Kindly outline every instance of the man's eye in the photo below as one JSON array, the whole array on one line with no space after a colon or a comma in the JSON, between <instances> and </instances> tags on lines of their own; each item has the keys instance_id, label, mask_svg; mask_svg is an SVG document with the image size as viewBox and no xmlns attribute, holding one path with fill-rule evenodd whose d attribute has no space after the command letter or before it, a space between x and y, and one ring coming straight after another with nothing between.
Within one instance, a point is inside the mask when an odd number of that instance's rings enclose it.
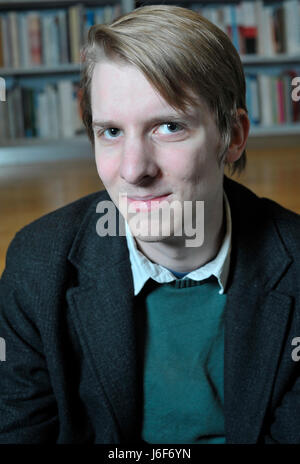
<instances>
[{"instance_id":1,"label":"man's eye","mask_svg":"<svg viewBox=\"0 0 300 464\"><path fill-rule=\"evenodd\" d=\"M168 123L164 123L159 126L159 129L163 129L162 133L167 134L174 133L178 132L183 129L183 126L177 123L173 122L166 122Z\"/></svg>"},{"instance_id":2,"label":"man's eye","mask_svg":"<svg viewBox=\"0 0 300 464\"><path fill-rule=\"evenodd\" d=\"M97 135L100 137L104 135L106 139L112 139L116 138L118 134L121 131L117 128L107 128L109 129L101 130L99 131Z\"/></svg>"}]
</instances>

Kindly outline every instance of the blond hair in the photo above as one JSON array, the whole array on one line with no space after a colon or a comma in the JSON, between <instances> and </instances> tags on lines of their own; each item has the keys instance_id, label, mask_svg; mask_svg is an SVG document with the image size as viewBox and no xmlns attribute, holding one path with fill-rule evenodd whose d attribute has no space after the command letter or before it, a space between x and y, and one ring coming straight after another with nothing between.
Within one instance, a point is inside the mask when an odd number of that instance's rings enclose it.
<instances>
[{"instance_id":1,"label":"blond hair","mask_svg":"<svg viewBox=\"0 0 300 464\"><path fill-rule=\"evenodd\" d=\"M237 119L237 108L243 108L247 113L246 102L246 87L243 67L239 56L229 37L220 29L196 12L185 8L167 5L152 5L138 8L118 18L109 25L100 24L90 27L87 44L82 48L82 70L81 87L82 93L81 104L82 118L92 145L94 145L94 135L92 125L91 96L91 82L95 64L105 58L122 61L139 69L170 106L183 112L188 105L195 105L193 94L202 98L212 112L224 146L219 156L220 163L226 154L231 138L232 128ZM229 167L232 173L243 170L246 163L246 153L244 149L241 157Z\"/></svg>"}]
</instances>

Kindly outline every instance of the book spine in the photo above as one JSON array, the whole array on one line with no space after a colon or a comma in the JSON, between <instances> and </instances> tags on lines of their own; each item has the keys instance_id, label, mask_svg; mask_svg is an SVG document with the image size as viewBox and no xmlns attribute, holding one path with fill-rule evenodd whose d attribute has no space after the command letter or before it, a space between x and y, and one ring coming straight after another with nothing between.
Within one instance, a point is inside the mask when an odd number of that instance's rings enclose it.
<instances>
[{"instance_id":1,"label":"book spine","mask_svg":"<svg viewBox=\"0 0 300 464\"><path fill-rule=\"evenodd\" d=\"M4 67L4 49L3 51L4 46L3 41L3 30L2 21L2 17L0 14L0 68L3 67Z\"/></svg>"},{"instance_id":2,"label":"book spine","mask_svg":"<svg viewBox=\"0 0 300 464\"><path fill-rule=\"evenodd\" d=\"M72 105L73 98L72 81L62 80L58 82L59 107L60 121L60 125L62 129L62 137L71 137L75 135L73 123L73 103Z\"/></svg>"},{"instance_id":3,"label":"book spine","mask_svg":"<svg viewBox=\"0 0 300 464\"><path fill-rule=\"evenodd\" d=\"M40 18L38 13L30 13L28 16L29 41L29 43L31 62L32 65L42 65L42 46L41 35Z\"/></svg>"},{"instance_id":4,"label":"book spine","mask_svg":"<svg viewBox=\"0 0 300 464\"><path fill-rule=\"evenodd\" d=\"M24 68L29 68L30 66L30 54L28 38L28 27L27 14L25 13L20 13L19 16L19 23L20 39L19 44L20 46L21 64Z\"/></svg>"},{"instance_id":5,"label":"book spine","mask_svg":"<svg viewBox=\"0 0 300 464\"><path fill-rule=\"evenodd\" d=\"M286 0L283 4L284 11L285 27L286 32L287 30L286 45L286 50L288 54L296 54L300 53L300 9L298 0Z\"/></svg>"},{"instance_id":6,"label":"book spine","mask_svg":"<svg viewBox=\"0 0 300 464\"><path fill-rule=\"evenodd\" d=\"M68 63L69 61L69 45L68 30L67 21L66 10L62 10L58 11L58 29L59 41L60 59L60 63Z\"/></svg>"},{"instance_id":7,"label":"book spine","mask_svg":"<svg viewBox=\"0 0 300 464\"><path fill-rule=\"evenodd\" d=\"M9 32L8 14L4 14L2 17L2 41L3 45L4 65L6 67L12 67L12 50L11 39L11 35Z\"/></svg>"},{"instance_id":8,"label":"book spine","mask_svg":"<svg viewBox=\"0 0 300 464\"><path fill-rule=\"evenodd\" d=\"M9 12L8 15L9 26L9 30L11 35L11 43L12 61L12 65L15 69L20 67L19 44L19 32L16 12Z\"/></svg>"},{"instance_id":9,"label":"book spine","mask_svg":"<svg viewBox=\"0 0 300 464\"><path fill-rule=\"evenodd\" d=\"M269 126L273 124L272 117L272 98L270 88L271 90L270 76L263 74L258 74L259 93L260 103L261 124L265 126Z\"/></svg>"},{"instance_id":10,"label":"book spine","mask_svg":"<svg viewBox=\"0 0 300 464\"><path fill-rule=\"evenodd\" d=\"M281 124L285 123L285 119L284 102L284 98L283 81L279 76L277 79L277 86L278 106L278 122Z\"/></svg>"}]
</instances>

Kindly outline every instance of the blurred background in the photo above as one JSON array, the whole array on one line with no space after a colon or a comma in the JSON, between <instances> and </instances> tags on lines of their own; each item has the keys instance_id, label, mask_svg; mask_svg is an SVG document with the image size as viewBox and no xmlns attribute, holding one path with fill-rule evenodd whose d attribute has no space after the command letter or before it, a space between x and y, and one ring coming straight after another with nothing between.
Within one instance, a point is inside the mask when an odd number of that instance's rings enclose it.
<instances>
[{"instance_id":1,"label":"blurred background","mask_svg":"<svg viewBox=\"0 0 300 464\"><path fill-rule=\"evenodd\" d=\"M108 23L122 13L147 4L174 4L195 10L213 22L228 34L241 56L247 80L247 103L251 125L251 131L247 146L248 165L245 172L235 179L252 189L257 195L267 197L300 214L300 0L273 1L239 1L161 2L135 2L131 0L113 1L72 1L64 0L30 1L20 0L0 1L0 276L4 268L7 247L18 230L38 217L94 191L101 190L103 186L98 176L92 151L80 119L79 106L80 48L86 39L89 26L98 23Z\"/></svg>"}]
</instances>

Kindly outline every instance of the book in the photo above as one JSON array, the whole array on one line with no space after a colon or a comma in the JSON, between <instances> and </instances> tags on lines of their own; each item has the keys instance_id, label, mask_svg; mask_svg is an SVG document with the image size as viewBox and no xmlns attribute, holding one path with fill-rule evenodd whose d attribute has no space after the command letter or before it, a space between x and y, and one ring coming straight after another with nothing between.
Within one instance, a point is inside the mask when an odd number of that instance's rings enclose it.
<instances>
[{"instance_id":1,"label":"book","mask_svg":"<svg viewBox=\"0 0 300 464\"><path fill-rule=\"evenodd\" d=\"M21 61L20 66L25 68L29 68L31 65L31 58L29 44L29 39L28 22L27 13L18 13L19 33L19 41Z\"/></svg>"},{"instance_id":2,"label":"book","mask_svg":"<svg viewBox=\"0 0 300 464\"><path fill-rule=\"evenodd\" d=\"M30 12L27 17L28 19L28 35L29 43L30 57L31 65L42 65L42 44L41 29L40 18L39 13L35 12Z\"/></svg>"},{"instance_id":3,"label":"book","mask_svg":"<svg viewBox=\"0 0 300 464\"><path fill-rule=\"evenodd\" d=\"M4 66L4 59L3 44L2 21L2 17L0 14L0 68Z\"/></svg>"}]
</instances>

